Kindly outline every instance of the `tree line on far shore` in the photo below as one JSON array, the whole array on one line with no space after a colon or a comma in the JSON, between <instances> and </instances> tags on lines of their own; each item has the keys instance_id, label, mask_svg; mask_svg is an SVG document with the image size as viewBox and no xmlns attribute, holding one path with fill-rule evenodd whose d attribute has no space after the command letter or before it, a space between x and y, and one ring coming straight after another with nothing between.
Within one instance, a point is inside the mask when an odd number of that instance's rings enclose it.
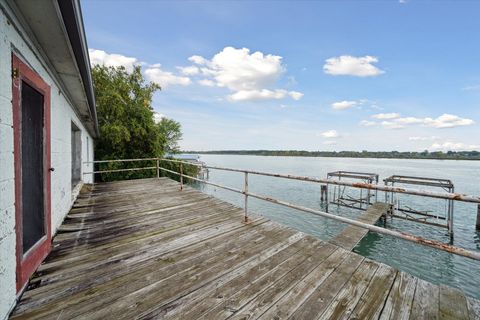
<instances>
[{"instance_id":1,"label":"tree line on far shore","mask_svg":"<svg viewBox=\"0 0 480 320\"><path fill-rule=\"evenodd\" d=\"M451 160L480 160L480 151L449 151L445 152L439 151L433 151L431 152L427 150L420 152L379 151L316 151L294 150L218 150L216 151L183 151L186 153L208 154L229 155L245 155L268 156L318 157L334 157L357 158L364 158L409 159L428 159Z\"/></svg>"}]
</instances>

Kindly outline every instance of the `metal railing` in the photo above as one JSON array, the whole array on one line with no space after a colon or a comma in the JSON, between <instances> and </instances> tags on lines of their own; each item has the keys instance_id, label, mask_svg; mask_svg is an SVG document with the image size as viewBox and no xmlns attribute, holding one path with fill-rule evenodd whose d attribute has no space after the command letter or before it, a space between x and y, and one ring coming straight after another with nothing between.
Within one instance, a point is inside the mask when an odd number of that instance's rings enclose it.
<instances>
[{"instance_id":1,"label":"metal railing","mask_svg":"<svg viewBox=\"0 0 480 320\"><path fill-rule=\"evenodd\" d=\"M248 178L249 174L309 182L328 185L328 184L393 193L399 193L441 199L452 200L464 202L480 204L480 197L465 194L442 192L434 192L425 190L411 189L364 183L359 183L318 178L285 174L271 173L259 171L238 169L207 165L173 159L157 158L144 158L142 159L127 159L94 161L84 162L94 164L124 162L149 161L156 161L156 166L133 168L90 171L83 174L93 174L110 173L126 171L156 170L158 178L161 171L167 172L176 175L180 177L180 190L183 190L184 178L203 183L233 192L244 195L244 221L248 223L248 198L250 197L309 213L326 218L366 229L370 231L398 238L419 244L476 260L480 260L480 252L465 249L433 240L427 239L407 233L393 230L365 223L355 220L299 205L254 193L248 191ZM243 190L238 189L188 175L184 174L183 165L196 166L216 170L244 173L244 185ZM179 172L165 168L159 164L163 161L179 164Z\"/></svg>"}]
</instances>

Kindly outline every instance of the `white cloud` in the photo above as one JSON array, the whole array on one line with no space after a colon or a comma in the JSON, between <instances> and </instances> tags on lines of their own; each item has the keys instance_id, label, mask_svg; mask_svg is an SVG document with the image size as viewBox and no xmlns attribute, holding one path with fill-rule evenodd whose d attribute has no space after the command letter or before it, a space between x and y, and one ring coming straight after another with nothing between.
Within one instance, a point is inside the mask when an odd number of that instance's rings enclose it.
<instances>
[{"instance_id":1,"label":"white cloud","mask_svg":"<svg viewBox=\"0 0 480 320\"><path fill-rule=\"evenodd\" d=\"M259 90L241 90L236 92L232 94L227 97L230 101L250 101L273 100L284 99L287 95L292 97L294 100L298 100L304 95L297 92L291 91L289 92L285 90L279 89L274 90L264 89Z\"/></svg>"},{"instance_id":2,"label":"white cloud","mask_svg":"<svg viewBox=\"0 0 480 320\"><path fill-rule=\"evenodd\" d=\"M465 126L472 125L475 123L473 120L464 118L460 118L459 116L448 114L444 114L434 119L430 118L425 118L424 121L425 125L428 126L436 128L451 128L461 126Z\"/></svg>"},{"instance_id":3,"label":"white cloud","mask_svg":"<svg viewBox=\"0 0 480 320\"><path fill-rule=\"evenodd\" d=\"M373 103L370 107L371 109L378 110L383 110L383 107L378 106L377 104Z\"/></svg>"},{"instance_id":4,"label":"white cloud","mask_svg":"<svg viewBox=\"0 0 480 320\"><path fill-rule=\"evenodd\" d=\"M412 117L403 117L401 118L397 118L393 120L396 123L404 125L417 124L421 124L425 122L425 119Z\"/></svg>"},{"instance_id":5,"label":"white cloud","mask_svg":"<svg viewBox=\"0 0 480 320\"><path fill-rule=\"evenodd\" d=\"M188 60L196 64L203 65L207 63L207 60L204 58L200 56L196 55L189 57Z\"/></svg>"},{"instance_id":6,"label":"white cloud","mask_svg":"<svg viewBox=\"0 0 480 320\"><path fill-rule=\"evenodd\" d=\"M93 49L89 49L90 62L92 66L97 65L104 65L108 67L118 67L123 66L128 72L132 72L135 65L140 65L140 62L136 58L132 57L128 57L123 55L117 54L110 54L102 50Z\"/></svg>"},{"instance_id":7,"label":"white cloud","mask_svg":"<svg viewBox=\"0 0 480 320\"><path fill-rule=\"evenodd\" d=\"M205 58L197 55L189 57L189 60L198 65L202 66L199 70L203 76L214 82L216 86L228 88L233 93L228 97L230 101L253 101L273 99L282 99L288 96L295 100L299 100L304 94L294 91L287 92L286 90L273 88L278 80L285 71L285 67L282 64L282 57L270 54L265 54L259 51L251 53L247 48L238 49L231 47L225 47L222 51L214 55L211 61ZM211 85L211 82L203 82L206 84Z\"/></svg>"},{"instance_id":8,"label":"white cloud","mask_svg":"<svg viewBox=\"0 0 480 320\"><path fill-rule=\"evenodd\" d=\"M145 71L145 74L148 80L156 83L163 88L167 87L171 85L179 85L186 86L191 84L190 78L181 76L174 75L172 72L165 71L161 69L161 65L159 64L149 65Z\"/></svg>"},{"instance_id":9,"label":"white cloud","mask_svg":"<svg viewBox=\"0 0 480 320\"><path fill-rule=\"evenodd\" d=\"M303 93L295 91L290 91L288 94L291 98L297 101L301 99L304 95Z\"/></svg>"},{"instance_id":10,"label":"white cloud","mask_svg":"<svg viewBox=\"0 0 480 320\"><path fill-rule=\"evenodd\" d=\"M287 90L276 90L274 91L266 89L260 90L241 90L236 92L232 94L227 97L230 101L256 101L276 99L281 99L285 98L287 94Z\"/></svg>"},{"instance_id":11,"label":"white cloud","mask_svg":"<svg viewBox=\"0 0 480 320\"><path fill-rule=\"evenodd\" d=\"M362 126L369 127L377 125L378 123L373 121L363 120L360 122L361 127Z\"/></svg>"},{"instance_id":12,"label":"white cloud","mask_svg":"<svg viewBox=\"0 0 480 320\"><path fill-rule=\"evenodd\" d=\"M325 138L337 138L341 135L335 130L330 130L320 133L321 136Z\"/></svg>"},{"instance_id":13,"label":"white cloud","mask_svg":"<svg viewBox=\"0 0 480 320\"><path fill-rule=\"evenodd\" d=\"M463 88L462 89L462 90L467 91L479 91L480 89L480 84L476 85L473 85L467 86Z\"/></svg>"},{"instance_id":14,"label":"white cloud","mask_svg":"<svg viewBox=\"0 0 480 320\"><path fill-rule=\"evenodd\" d=\"M325 64L323 67L325 73L332 75L348 75L362 77L377 76L386 72L373 65L373 63L378 63L378 58L373 56L356 57L347 55L342 55L344 56L334 57L327 59Z\"/></svg>"},{"instance_id":15,"label":"white cloud","mask_svg":"<svg viewBox=\"0 0 480 320\"><path fill-rule=\"evenodd\" d=\"M411 141L426 141L435 140L439 138L435 136L413 136L408 138Z\"/></svg>"},{"instance_id":16,"label":"white cloud","mask_svg":"<svg viewBox=\"0 0 480 320\"><path fill-rule=\"evenodd\" d=\"M281 63L281 57L269 54L265 55L259 51L250 54L250 50L246 48L238 49L231 47L227 47L218 53L208 62L208 66L219 86L228 88L235 91L246 90L256 90L267 87L275 82L280 76L284 69Z\"/></svg>"},{"instance_id":17,"label":"white cloud","mask_svg":"<svg viewBox=\"0 0 480 320\"><path fill-rule=\"evenodd\" d=\"M153 118L155 123L159 123L164 117L165 119L165 115L161 114L157 112L154 112L153 114Z\"/></svg>"},{"instance_id":18,"label":"white cloud","mask_svg":"<svg viewBox=\"0 0 480 320\"><path fill-rule=\"evenodd\" d=\"M478 145L468 145L463 143L448 141L441 143L433 143L428 149L428 150L433 151L465 151L480 150L480 146Z\"/></svg>"},{"instance_id":19,"label":"white cloud","mask_svg":"<svg viewBox=\"0 0 480 320\"><path fill-rule=\"evenodd\" d=\"M364 120L360 122L360 125L365 126L373 126L379 124L386 128L391 129L400 129L405 127L405 126L418 124L429 127L438 128L451 128L461 126L466 126L475 124L474 120L459 117L459 116L448 114L444 114L434 119L432 118L402 117L397 113L389 113L387 114L377 114L372 116L373 118L386 121L378 122Z\"/></svg>"},{"instance_id":20,"label":"white cloud","mask_svg":"<svg viewBox=\"0 0 480 320\"><path fill-rule=\"evenodd\" d=\"M393 119L401 117L399 113L378 113L380 114L375 114L371 116L372 118L384 120L387 119Z\"/></svg>"},{"instance_id":21,"label":"white cloud","mask_svg":"<svg viewBox=\"0 0 480 320\"><path fill-rule=\"evenodd\" d=\"M202 79L197 81L200 85L212 87L215 86L215 82L209 79Z\"/></svg>"},{"instance_id":22,"label":"white cloud","mask_svg":"<svg viewBox=\"0 0 480 320\"><path fill-rule=\"evenodd\" d=\"M89 49L90 60L92 65L102 65L116 67L123 66L129 72L133 72L134 66L141 65L147 66L144 72L147 79L158 84L163 88L164 88L170 85L180 85L185 86L191 84L191 79L187 77L179 76L171 72L162 70L160 64L147 65L144 63L139 62L137 58L124 56L119 54L110 54L102 50ZM186 67L177 67L183 74L194 74L195 72L199 73L201 71L195 66L190 66Z\"/></svg>"},{"instance_id":23,"label":"white cloud","mask_svg":"<svg viewBox=\"0 0 480 320\"><path fill-rule=\"evenodd\" d=\"M177 69L179 69L182 74L189 76L197 75L200 73L200 69L198 67L194 66L187 66L185 67L177 67Z\"/></svg>"},{"instance_id":24,"label":"white cloud","mask_svg":"<svg viewBox=\"0 0 480 320\"><path fill-rule=\"evenodd\" d=\"M333 109L340 110L348 109L356 106L360 104L360 102L358 101L349 101L345 100L343 101L335 102L331 105Z\"/></svg>"},{"instance_id":25,"label":"white cloud","mask_svg":"<svg viewBox=\"0 0 480 320\"><path fill-rule=\"evenodd\" d=\"M384 127L390 129L401 129L405 127L405 126L401 124L396 122L397 121L382 121L381 124Z\"/></svg>"}]
</instances>

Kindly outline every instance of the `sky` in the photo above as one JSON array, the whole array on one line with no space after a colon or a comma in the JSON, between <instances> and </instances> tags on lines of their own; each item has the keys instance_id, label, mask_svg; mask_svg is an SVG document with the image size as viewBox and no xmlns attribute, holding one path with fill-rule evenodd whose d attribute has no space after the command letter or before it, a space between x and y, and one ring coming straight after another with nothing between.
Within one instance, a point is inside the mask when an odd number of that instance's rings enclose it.
<instances>
[{"instance_id":1,"label":"sky","mask_svg":"<svg viewBox=\"0 0 480 320\"><path fill-rule=\"evenodd\" d=\"M416 0L368 1L231 1L81 1L91 63L125 67L129 70L140 64L145 78L160 85L163 89L154 95L153 104L157 118L166 117L181 122L184 137L179 146L184 150L322 150L415 151L480 150L480 1L420 1Z\"/></svg>"}]
</instances>

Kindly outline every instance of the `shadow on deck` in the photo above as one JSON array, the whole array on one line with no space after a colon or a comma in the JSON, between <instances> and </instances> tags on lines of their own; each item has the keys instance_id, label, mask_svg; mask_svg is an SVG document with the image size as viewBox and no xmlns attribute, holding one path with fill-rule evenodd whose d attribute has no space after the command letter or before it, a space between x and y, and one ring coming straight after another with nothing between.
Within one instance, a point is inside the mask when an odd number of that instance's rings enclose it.
<instances>
[{"instance_id":1,"label":"shadow on deck","mask_svg":"<svg viewBox=\"0 0 480 320\"><path fill-rule=\"evenodd\" d=\"M96 184L91 190L81 194L54 240L54 249L37 271L11 317L15 319L150 319L154 318L171 319L287 319L409 319L440 318L479 319L480 301L466 297L458 290L429 283L331 244L327 243L259 217L252 217L250 224L243 224L243 210L188 187L179 192L179 184L166 178Z\"/></svg>"}]
</instances>

